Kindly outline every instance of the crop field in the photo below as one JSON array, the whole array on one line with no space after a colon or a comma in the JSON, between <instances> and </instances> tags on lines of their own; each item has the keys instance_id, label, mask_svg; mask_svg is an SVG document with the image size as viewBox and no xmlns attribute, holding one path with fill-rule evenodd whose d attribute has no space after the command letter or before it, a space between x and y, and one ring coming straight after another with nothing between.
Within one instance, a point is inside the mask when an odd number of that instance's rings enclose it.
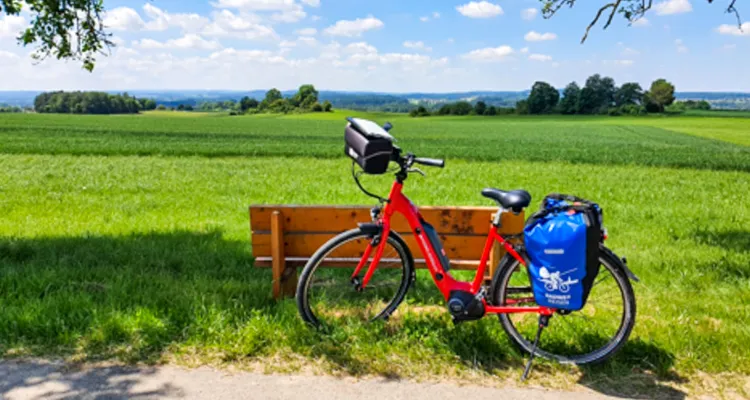
<instances>
[{"instance_id":1,"label":"crop field","mask_svg":"<svg viewBox=\"0 0 750 400\"><path fill-rule=\"evenodd\" d=\"M372 204L351 181L349 161L343 157L343 112L323 115L232 117L208 114L157 113L130 116L0 115L0 354L6 356L62 356L75 360L117 359L129 362L164 362L227 364L270 371L311 370L330 373L428 379L517 380L525 360L493 318L454 326L446 312L412 312L416 306L443 303L424 270L393 321L320 333L307 328L299 319L293 300L272 301L270 270L254 268L249 241L247 206L251 204ZM687 391L750 396L750 194L750 119L695 116L659 118L557 117L457 117L414 119L394 115L357 113L382 123L391 120L399 146L421 156L446 158L445 170L426 169L428 176L409 178L406 193L419 205L492 205L478 193L485 187L526 188L534 196L533 208L549 192L571 193L598 201L604 209L610 248L625 257L642 282L634 285L639 306L636 327L625 349L605 365L578 369L539 361L531 383L558 386L580 383L605 393L630 396L679 397ZM365 184L374 191L386 192L390 177L365 177Z\"/></svg>"}]
</instances>

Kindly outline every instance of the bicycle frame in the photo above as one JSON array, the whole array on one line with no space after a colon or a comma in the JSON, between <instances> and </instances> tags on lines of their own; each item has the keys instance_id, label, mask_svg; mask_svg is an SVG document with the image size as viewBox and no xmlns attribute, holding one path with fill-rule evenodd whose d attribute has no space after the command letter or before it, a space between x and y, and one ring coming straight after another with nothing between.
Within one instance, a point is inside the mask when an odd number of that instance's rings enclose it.
<instances>
[{"instance_id":1,"label":"bicycle frame","mask_svg":"<svg viewBox=\"0 0 750 400\"><path fill-rule=\"evenodd\" d=\"M397 180L392 186L388 199L382 211L379 223L383 227L379 242L375 243L371 242L366 249L351 278L358 277L374 250L375 254L361 282L362 289L366 287L377 267L384 251L390 231L391 223L391 217L396 213L402 214L406 219L425 258L425 262L431 274L434 281L447 301L452 291L466 291L476 296L481 289L493 244L496 240L526 269L526 263L510 243L497 232L497 227L492 224L487 238L476 274L472 282L459 281L453 278L448 271L445 271L423 227L424 220L416 206L402 193L403 183ZM521 313L538 313L544 315L552 315L555 310L547 307L495 306L486 304L486 300L482 298L487 313L494 314ZM508 301L511 305L523 302L522 300Z\"/></svg>"}]
</instances>

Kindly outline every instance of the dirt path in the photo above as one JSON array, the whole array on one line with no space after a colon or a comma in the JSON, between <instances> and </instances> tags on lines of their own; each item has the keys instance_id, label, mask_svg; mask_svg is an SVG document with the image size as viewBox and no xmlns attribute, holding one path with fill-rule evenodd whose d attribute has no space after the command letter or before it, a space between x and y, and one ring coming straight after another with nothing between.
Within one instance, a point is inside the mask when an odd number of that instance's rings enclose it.
<instances>
[{"instance_id":1,"label":"dirt path","mask_svg":"<svg viewBox=\"0 0 750 400\"><path fill-rule=\"evenodd\" d=\"M545 400L549 399L572 400L604 399L611 398L592 392L560 392L537 389L502 389L473 386L458 386L450 384L419 383L378 379L359 380L312 376L266 375L251 373L230 373L209 368L187 369L171 366L146 367L94 366L74 369L62 363L42 361L0 361L0 398L9 400L42 398L49 399L216 399L303 399L307 400L370 399L404 399L413 400L462 399Z\"/></svg>"}]
</instances>

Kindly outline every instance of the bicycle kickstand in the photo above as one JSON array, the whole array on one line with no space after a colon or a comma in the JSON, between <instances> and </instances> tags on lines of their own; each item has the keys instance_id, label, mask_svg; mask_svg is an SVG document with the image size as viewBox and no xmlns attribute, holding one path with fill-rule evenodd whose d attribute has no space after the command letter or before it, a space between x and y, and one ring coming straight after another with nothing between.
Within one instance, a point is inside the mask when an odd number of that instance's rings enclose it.
<instances>
[{"instance_id":1,"label":"bicycle kickstand","mask_svg":"<svg viewBox=\"0 0 750 400\"><path fill-rule=\"evenodd\" d=\"M529 359L521 378L521 381L526 381L531 370L532 365L543 329L547 327L549 323L550 315L540 315L538 328L535 339Z\"/></svg>"}]
</instances>

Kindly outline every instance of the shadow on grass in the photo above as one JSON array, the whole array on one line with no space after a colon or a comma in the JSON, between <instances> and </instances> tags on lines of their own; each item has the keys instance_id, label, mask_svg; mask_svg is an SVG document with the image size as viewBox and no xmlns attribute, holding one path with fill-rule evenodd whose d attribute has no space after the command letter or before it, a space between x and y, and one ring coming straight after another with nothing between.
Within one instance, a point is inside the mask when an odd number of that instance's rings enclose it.
<instances>
[{"instance_id":1,"label":"shadow on grass","mask_svg":"<svg viewBox=\"0 0 750 400\"><path fill-rule=\"evenodd\" d=\"M694 240L700 244L710 245L723 248L733 252L742 253L750 252L750 231L740 230L732 230L719 232L715 232L706 230L695 231L693 235Z\"/></svg>"},{"instance_id":2,"label":"shadow on grass","mask_svg":"<svg viewBox=\"0 0 750 400\"><path fill-rule=\"evenodd\" d=\"M600 365L586 366L581 368L583 374L578 383L605 395L617 397L643 399L683 399L687 396L683 391L673 388L670 384L686 383L688 381L673 371L674 355L655 344L644 341L639 338L628 342L612 360Z\"/></svg>"},{"instance_id":3,"label":"shadow on grass","mask_svg":"<svg viewBox=\"0 0 750 400\"><path fill-rule=\"evenodd\" d=\"M0 318L0 354L16 349L23 349L22 354L45 354L74 353L87 359L115 357L125 361L156 361L170 345L198 338L207 338L223 326L240 326L255 317L254 313L273 314L276 304L271 298L269 272L253 268L248 244L224 240L219 232L179 232L138 234L116 237L102 236L17 239L0 236L0 304L4 305Z\"/></svg>"},{"instance_id":4,"label":"shadow on grass","mask_svg":"<svg viewBox=\"0 0 750 400\"><path fill-rule=\"evenodd\" d=\"M155 389L152 385L147 385L148 390L140 390L136 387L147 378L155 374L156 370L151 367L134 368L117 366L99 367L91 367L78 371L69 369L66 365L36 361L11 362L0 363L0 398L7 396L12 392L18 397L31 398L64 398L68 399L81 398L130 399L165 397L180 397L184 395L182 390L168 383L159 384Z\"/></svg>"},{"instance_id":5,"label":"shadow on grass","mask_svg":"<svg viewBox=\"0 0 750 400\"><path fill-rule=\"evenodd\" d=\"M744 280L750 278L750 242L750 231L742 230L731 230L718 232L706 230L700 230L693 233L692 237L698 244L716 247L726 250L729 254L726 256L719 257L700 268L702 270L713 270L721 279L739 279Z\"/></svg>"}]
</instances>

